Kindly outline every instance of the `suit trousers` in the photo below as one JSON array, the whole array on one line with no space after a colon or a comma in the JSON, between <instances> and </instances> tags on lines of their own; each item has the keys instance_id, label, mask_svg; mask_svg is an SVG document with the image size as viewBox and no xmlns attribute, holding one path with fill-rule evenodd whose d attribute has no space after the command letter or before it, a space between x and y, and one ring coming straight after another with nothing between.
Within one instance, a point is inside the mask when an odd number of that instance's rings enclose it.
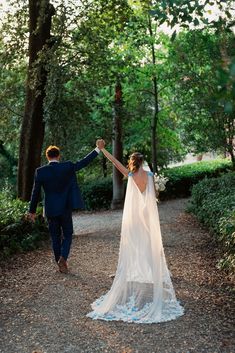
<instances>
[{"instance_id":1,"label":"suit trousers","mask_svg":"<svg viewBox=\"0 0 235 353\"><path fill-rule=\"evenodd\" d=\"M50 235L51 235L52 245L56 262L60 259L61 255L66 261L68 258L72 241L73 229L72 214L72 210L68 210L61 215L53 217L47 217Z\"/></svg>"}]
</instances>

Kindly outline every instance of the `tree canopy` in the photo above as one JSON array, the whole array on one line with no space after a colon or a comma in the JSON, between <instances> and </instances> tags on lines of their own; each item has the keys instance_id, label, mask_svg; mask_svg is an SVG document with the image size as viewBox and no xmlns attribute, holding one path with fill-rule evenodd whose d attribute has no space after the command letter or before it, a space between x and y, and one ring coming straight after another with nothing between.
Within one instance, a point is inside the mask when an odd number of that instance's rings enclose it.
<instances>
[{"instance_id":1,"label":"tree canopy","mask_svg":"<svg viewBox=\"0 0 235 353\"><path fill-rule=\"evenodd\" d=\"M33 64L28 66L30 28L28 24L32 1L11 2L11 6L1 19L0 54L0 62L2 69L0 75L0 127L0 142L3 149L0 149L0 165L8 165L6 174L12 178L16 172L16 160L19 156L19 171L23 153L22 147L19 155L20 137L19 132L26 115L27 95L30 89L33 94L27 101L37 100L40 94L38 87L42 84L42 76L44 81L41 112L36 119L40 118L45 126L45 132L39 145L28 141L27 146L36 157L28 180L32 180L35 167L39 165L44 147L48 144L56 144L62 147L64 158L75 159L82 156L94 146L96 138L101 137L105 138L109 149L113 136L113 118L116 84L120 81L122 88L122 132L123 160L125 164L131 151L140 150L155 170L167 166L170 162L181 160L187 152L200 153L211 151L229 154L235 166L234 130L235 88L235 65L234 26L232 1L205 0L199 1L164 0L160 1L132 1L101 0L76 2L52 1L40 0L33 35L37 35L41 27L44 31L50 13L44 11L46 6L53 6L53 14L50 26L50 33L37 51ZM103 164L97 161L97 166L93 168L92 174L102 173ZM18 174L18 185L25 177L25 172ZM21 139L29 133L26 127L21 134ZM23 198L28 199L29 189ZM26 182L30 190L32 182ZM38 135L38 127L33 133Z\"/></svg>"}]
</instances>

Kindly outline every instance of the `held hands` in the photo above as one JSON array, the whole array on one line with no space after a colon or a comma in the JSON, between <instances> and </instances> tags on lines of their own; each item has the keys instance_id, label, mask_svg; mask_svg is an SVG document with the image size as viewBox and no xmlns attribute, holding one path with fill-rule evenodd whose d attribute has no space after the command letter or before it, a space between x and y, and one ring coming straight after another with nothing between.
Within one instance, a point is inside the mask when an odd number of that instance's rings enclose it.
<instances>
[{"instance_id":1,"label":"held hands","mask_svg":"<svg viewBox=\"0 0 235 353\"><path fill-rule=\"evenodd\" d=\"M102 139L98 139L96 142L96 146L101 150L105 147L105 141Z\"/></svg>"}]
</instances>

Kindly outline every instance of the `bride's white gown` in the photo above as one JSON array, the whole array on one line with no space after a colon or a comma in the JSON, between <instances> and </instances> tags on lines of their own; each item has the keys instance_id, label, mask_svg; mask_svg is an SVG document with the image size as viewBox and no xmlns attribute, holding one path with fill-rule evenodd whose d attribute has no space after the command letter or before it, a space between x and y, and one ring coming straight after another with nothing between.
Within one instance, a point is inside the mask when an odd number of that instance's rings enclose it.
<instances>
[{"instance_id":1,"label":"bride's white gown","mask_svg":"<svg viewBox=\"0 0 235 353\"><path fill-rule=\"evenodd\" d=\"M131 173L129 174L124 209L122 223L120 247L118 265L116 273L111 289L92 304L93 311L86 315L92 319L115 320L122 320L127 322L146 323L156 323L171 320L183 315L183 309L177 300L175 294L166 262L162 242L158 211L156 203L154 186L152 173L148 171L148 181L146 189L142 194L135 183Z\"/></svg>"}]
</instances>

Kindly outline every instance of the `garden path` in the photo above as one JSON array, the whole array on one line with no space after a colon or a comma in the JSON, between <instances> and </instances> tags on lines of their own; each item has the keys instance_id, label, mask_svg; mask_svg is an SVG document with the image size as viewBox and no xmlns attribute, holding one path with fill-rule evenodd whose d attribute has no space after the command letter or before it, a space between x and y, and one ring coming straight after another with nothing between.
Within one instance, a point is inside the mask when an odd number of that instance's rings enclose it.
<instances>
[{"instance_id":1,"label":"garden path","mask_svg":"<svg viewBox=\"0 0 235 353\"><path fill-rule=\"evenodd\" d=\"M85 316L90 310L90 303L109 289L112 282L110 274L114 273L117 263L122 211L110 211L90 213L86 212L74 215L75 235L69 263L70 271L68 275L59 274L52 259L49 247L17 256L2 267L0 286L0 353L30 353L34 352L47 353L178 353L235 353L234 321L235 315L234 295L229 279L216 269L216 254L209 235L198 223L194 217L184 212L187 200L182 199L162 202L159 207L164 246L167 260L176 292L185 309L185 315L174 321L158 324L147 325L129 324L122 322L93 321Z\"/></svg>"}]
</instances>

